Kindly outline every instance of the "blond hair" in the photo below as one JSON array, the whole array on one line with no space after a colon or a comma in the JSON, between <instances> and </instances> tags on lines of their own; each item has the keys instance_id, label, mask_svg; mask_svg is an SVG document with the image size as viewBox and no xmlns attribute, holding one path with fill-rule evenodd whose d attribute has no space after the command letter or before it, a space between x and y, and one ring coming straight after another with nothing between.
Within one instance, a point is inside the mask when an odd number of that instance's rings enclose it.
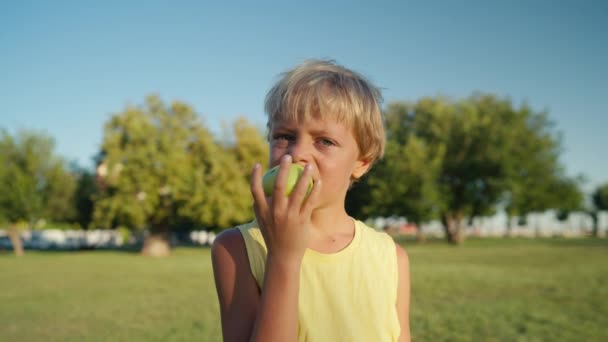
<instances>
[{"instance_id":1,"label":"blond hair","mask_svg":"<svg viewBox=\"0 0 608 342\"><path fill-rule=\"evenodd\" d=\"M380 91L363 76L332 61L326 60L309 60L282 74L277 83L269 90L265 100L265 111L268 116L267 127L270 136L274 122L287 121L301 122L314 118L330 118L348 125L352 130L360 152L360 158L372 164L383 156L385 143L385 132L382 114L380 106L382 99Z\"/></svg>"}]
</instances>

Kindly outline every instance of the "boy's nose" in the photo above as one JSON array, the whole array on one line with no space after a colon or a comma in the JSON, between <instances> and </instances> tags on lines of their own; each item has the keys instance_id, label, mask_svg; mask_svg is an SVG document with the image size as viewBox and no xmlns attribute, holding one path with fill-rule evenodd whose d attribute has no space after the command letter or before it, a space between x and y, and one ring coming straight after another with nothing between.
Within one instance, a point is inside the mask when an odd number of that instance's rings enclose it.
<instances>
[{"instance_id":1,"label":"boy's nose","mask_svg":"<svg viewBox=\"0 0 608 342\"><path fill-rule=\"evenodd\" d=\"M303 165L308 164L311 160L311 153L310 146L304 142L298 141L292 145L288 152L292 157L293 163L297 163Z\"/></svg>"}]
</instances>

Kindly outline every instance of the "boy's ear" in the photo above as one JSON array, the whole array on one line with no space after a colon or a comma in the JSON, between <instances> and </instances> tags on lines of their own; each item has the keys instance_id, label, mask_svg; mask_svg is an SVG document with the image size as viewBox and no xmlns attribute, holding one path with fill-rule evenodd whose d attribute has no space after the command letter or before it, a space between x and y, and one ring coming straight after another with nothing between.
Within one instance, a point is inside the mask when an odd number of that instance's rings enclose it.
<instances>
[{"instance_id":1,"label":"boy's ear","mask_svg":"<svg viewBox=\"0 0 608 342\"><path fill-rule=\"evenodd\" d=\"M355 165L355 167L352 174L352 178L357 179L361 178L369 169L371 165L370 161L366 159L362 160L358 160Z\"/></svg>"}]
</instances>

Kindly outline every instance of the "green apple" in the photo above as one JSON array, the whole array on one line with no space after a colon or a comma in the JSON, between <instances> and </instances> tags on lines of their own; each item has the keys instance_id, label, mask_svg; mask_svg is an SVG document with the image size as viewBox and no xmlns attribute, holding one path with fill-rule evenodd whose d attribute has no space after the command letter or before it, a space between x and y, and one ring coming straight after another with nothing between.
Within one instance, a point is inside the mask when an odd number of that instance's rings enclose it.
<instances>
[{"instance_id":1,"label":"green apple","mask_svg":"<svg viewBox=\"0 0 608 342\"><path fill-rule=\"evenodd\" d=\"M298 181L304 171L304 167L298 164L291 164L288 175L286 189L285 193L287 197L291 193ZM264 174L263 179L263 188L266 196L270 197L273 195L276 176L278 175L279 167L281 165L278 165L273 168L269 170ZM314 183L310 180L307 192L307 196L311 191Z\"/></svg>"}]
</instances>

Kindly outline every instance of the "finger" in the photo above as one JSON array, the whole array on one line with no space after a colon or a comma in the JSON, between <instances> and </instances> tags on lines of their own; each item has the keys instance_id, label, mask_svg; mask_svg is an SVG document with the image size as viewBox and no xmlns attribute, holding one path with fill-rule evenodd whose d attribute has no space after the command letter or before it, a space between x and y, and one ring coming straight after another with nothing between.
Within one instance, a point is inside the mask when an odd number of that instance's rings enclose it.
<instances>
[{"instance_id":1,"label":"finger","mask_svg":"<svg viewBox=\"0 0 608 342\"><path fill-rule=\"evenodd\" d=\"M306 198L301 210L301 214L306 217L311 216L313 210L317 204L319 200L322 186L321 179L316 179L313 184L313 188L309 196Z\"/></svg>"},{"instance_id":2,"label":"finger","mask_svg":"<svg viewBox=\"0 0 608 342\"><path fill-rule=\"evenodd\" d=\"M287 201L286 190L287 180L289 173L290 166L292 162L292 157L287 154L281 158L279 170L276 177L274 185L272 202L281 206L286 205Z\"/></svg>"},{"instance_id":3,"label":"finger","mask_svg":"<svg viewBox=\"0 0 608 342\"><path fill-rule=\"evenodd\" d=\"M250 188L254 201L254 209L256 212L256 216L260 217L259 214L266 212L268 207L267 200L264 193L262 184L261 165L258 163L256 163L253 168L251 175Z\"/></svg>"},{"instance_id":4,"label":"finger","mask_svg":"<svg viewBox=\"0 0 608 342\"><path fill-rule=\"evenodd\" d=\"M290 206L295 206L299 211L303 201L307 195L309 185L312 180L312 165L308 164L305 167L303 172L290 196Z\"/></svg>"},{"instance_id":5,"label":"finger","mask_svg":"<svg viewBox=\"0 0 608 342\"><path fill-rule=\"evenodd\" d=\"M253 208L255 216L256 221L261 224L261 220L265 219L264 218L262 215L261 208L260 210L260 205L254 200L253 204Z\"/></svg>"},{"instance_id":6,"label":"finger","mask_svg":"<svg viewBox=\"0 0 608 342\"><path fill-rule=\"evenodd\" d=\"M264 236L266 233L266 226L264 218L260 212L259 206L258 205L254 203L254 209L255 219L258 227Z\"/></svg>"}]
</instances>

